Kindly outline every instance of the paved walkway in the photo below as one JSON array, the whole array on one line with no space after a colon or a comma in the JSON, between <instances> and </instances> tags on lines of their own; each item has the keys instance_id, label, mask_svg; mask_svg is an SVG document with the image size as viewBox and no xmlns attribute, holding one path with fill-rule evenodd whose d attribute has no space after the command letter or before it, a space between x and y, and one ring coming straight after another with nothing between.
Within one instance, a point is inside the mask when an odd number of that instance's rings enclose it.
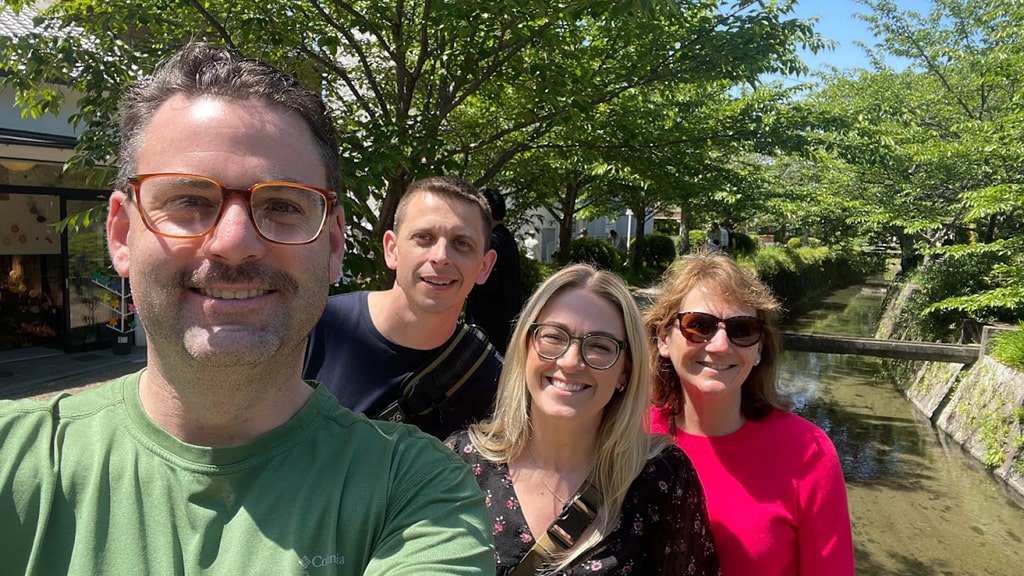
<instances>
[{"instance_id":1,"label":"paved walkway","mask_svg":"<svg viewBox=\"0 0 1024 576\"><path fill-rule=\"evenodd\" d=\"M0 399L14 399L30 397L44 398L65 390L72 391L136 371L144 367L146 348L135 346L130 354L116 355L109 349L68 354L58 350L46 348L29 348L17 350L0 351Z\"/></svg>"}]
</instances>

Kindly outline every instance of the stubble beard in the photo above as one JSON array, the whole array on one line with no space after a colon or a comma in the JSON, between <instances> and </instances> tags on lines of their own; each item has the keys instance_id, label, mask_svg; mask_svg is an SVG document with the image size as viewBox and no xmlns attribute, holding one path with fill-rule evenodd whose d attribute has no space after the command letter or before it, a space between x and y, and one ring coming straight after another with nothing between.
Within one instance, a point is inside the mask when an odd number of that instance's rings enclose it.
<instances>
[{"instance_id":1,"label":"stubble beard","mask_svg":"<svg viewBox=\"0 0 1024 576\"><path fill-rule=\"evenodd\" d=\"M167 282L154 281L151 286L146 280L133 286L133 294L148 335L161 350L179 350L174 354L186 362L214 368L249 367L266 365L273 358L280 358L300 348L325 307L328 289L326 283L321 287L307 284L305 288L290 274L258 264L247 264L231 267L218 263L207 261L198 269L177 271ZM197 286L209 286L218 283L259 285L273 290L284 304L269 310L263 320L257 324L222 327L210 326L202 311L186 304ZM315 270L326 278L326 265Z\"/></svg>"}]
</instances>

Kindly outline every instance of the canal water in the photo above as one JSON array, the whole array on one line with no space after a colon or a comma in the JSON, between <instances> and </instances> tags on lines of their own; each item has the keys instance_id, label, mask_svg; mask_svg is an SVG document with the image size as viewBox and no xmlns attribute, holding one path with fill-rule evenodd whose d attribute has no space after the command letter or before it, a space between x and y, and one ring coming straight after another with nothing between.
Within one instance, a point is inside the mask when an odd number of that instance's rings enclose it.
<instances>
[{"instance_id":1,"label":"canal water","mask_svg":"<svg viewBox=\"0 0 1024 576\"><path fill-rule=\"evenodd\" d=\"M793 395L797 412L822 427L833 440L841 458L848 487L858 576L1024 576L1024 499L1007 489L918 412L880 373L880 360L871 357L797 352L785 353L780 380ZM818 309L785 327L785 331L873 337L885 287L859 286L833 293Z\"/></svg>"}]
</instances>

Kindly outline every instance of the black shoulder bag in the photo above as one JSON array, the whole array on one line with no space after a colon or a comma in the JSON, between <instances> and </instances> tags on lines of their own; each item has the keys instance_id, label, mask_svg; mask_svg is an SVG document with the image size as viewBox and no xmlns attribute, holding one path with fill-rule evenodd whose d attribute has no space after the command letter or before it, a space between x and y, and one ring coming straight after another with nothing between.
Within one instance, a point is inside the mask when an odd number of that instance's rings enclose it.
<instances>
[{"instance_id":1,"label":"black shoulder bag","mask_svg":"<svg viewBox=\"0 0 1024 576\"><path fill-rule=\"evenodd\" d=\"M602 500L601 494L592 483L588 482L586 488L580 491L535 543L510 574L510 576L533 576L547 564L553 563L556 555L571 548L594 519Z\"/></svg>"},{"instance_id":2,"label":"black shoulder bag","mask_svg":"<svg viewBox=\"0 0 1024 576\"><path fill-rule=\"evenodd\" d=\"M415 418L434 411L450 398L477 370L492 352L493 348L486 336L477 326L463 323L453 339L440 354L426 365L410 375L403 381L401 397L377 414L374 418L393 422L412 423Z\"/></svg>"}]
</instances>

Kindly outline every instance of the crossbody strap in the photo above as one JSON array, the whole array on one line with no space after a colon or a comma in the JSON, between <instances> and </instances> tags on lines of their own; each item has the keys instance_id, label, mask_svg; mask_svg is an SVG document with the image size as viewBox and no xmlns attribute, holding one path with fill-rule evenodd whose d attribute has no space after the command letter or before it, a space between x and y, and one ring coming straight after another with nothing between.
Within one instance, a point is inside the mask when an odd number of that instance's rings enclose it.
<instances>
[{"instance_id":1,"label":"crossbody strap","mask_svg":"<svg viewBox=\"0 0 1024 576\"><path fill-rule=\"evenodd\" d=\"M599 490L589 481L586 488L580 491L540 537L510 574L510 576L533 576L547 564L552 563L558 553L562 553L572 547L595 518L602 499Z\"/></svg>"},{"instance_id":2,"label":"crossbody strap","mask_svg":"<svg viewBox=\"0 0 1024 576\"><path fill-rule=\"evenodd\" d=\"M410 423L415 418L429 413L435 410L456 392L477 370L492 352L493 348L486 336L477 326L463 323L453 339L436 357L404 380L401 386L401 396L376 415L374 419Z\"/></svg>"}]
</instances>

